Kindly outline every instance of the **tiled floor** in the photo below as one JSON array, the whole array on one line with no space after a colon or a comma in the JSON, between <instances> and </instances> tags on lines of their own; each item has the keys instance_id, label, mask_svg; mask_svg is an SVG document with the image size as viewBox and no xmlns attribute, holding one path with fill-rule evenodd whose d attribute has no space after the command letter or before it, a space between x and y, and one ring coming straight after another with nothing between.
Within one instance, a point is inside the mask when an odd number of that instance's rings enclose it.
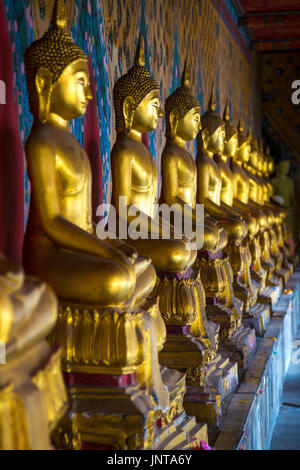
<instances>
[{"instance_id":1,"label":"tiled floor","mask_svg":"<svg viewBox=\"0 0 300 470\"><path fill-rule=\"evenodd\" d=\"M298 343L293 351L293 356L288 371L285 382L280 411L275 427L271 445L271 450L300 450L300 330L299 328L295 341L298 341Z\"/></svg>"}]
</instances>

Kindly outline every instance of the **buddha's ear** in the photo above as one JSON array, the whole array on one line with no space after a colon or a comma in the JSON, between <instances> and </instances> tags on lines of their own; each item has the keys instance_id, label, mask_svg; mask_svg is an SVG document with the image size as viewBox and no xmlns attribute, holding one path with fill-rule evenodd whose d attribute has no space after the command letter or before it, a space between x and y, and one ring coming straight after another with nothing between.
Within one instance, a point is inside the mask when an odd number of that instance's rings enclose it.
<instances>
[{"instance_id":1,"label":"buddha's ear","mask_svg":"<svg viewBox=\"0 0 300 470\"><path fill-rule=\"evenodd\" d=\"M169 122L171 130L171 136L173 139L176 135L178 125L179 121L179 114L177 110L175 109L174 109L170 112L169 117Z\"/></svg>"},{"instance_id":2,"label":"buddha's ear","mask_svg":"<svg viewBox=\"0 0 300 470\"><path fill-rule=\"evenodd\" d=\"M40 67L36 74L35 80L36 88L39 100L39 120L44 123L48 121L47 120L49 115L50 103L50 99L53 86L52 78L53 74L48 69L44 67Z\"/></svg>"},{"instance_id":3,"label":"buddha's ear","mask_svg":"<svg viewBox=\"0 0 300 470\"><path fill-rule=\"evenodd\" d=\"M126 130L130 130L131 128L132 123L135 109L136 109L135 102L134 98L132 96L128 96L124 98L123 107L123 115L124 117Z\"/></svg>"},{"instance_id":4,"label":"buddha's ear","mask_svg":"<svg viewBox=\"0 0 300 470\"><path fill-rule=\"evenodd\" d=\"M206 148L207 148L210 136L208 129L202 129L202 135L203 147Z\"/></svg>"}]
</instances>

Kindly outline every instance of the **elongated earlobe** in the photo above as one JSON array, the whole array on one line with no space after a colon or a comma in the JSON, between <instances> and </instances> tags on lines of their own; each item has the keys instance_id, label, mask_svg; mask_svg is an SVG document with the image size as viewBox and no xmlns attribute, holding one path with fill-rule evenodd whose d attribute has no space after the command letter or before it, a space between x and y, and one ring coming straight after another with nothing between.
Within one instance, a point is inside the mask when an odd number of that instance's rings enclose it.
<instances>
[{"instance_id":1,"label":"elongated earlobe","mask_svg":"<svg viewBox=\"0 0 300 470\"><path fill-rule=\"evenodd\" d=\"M125 124L125 133L129 133L132 127L133 117L134 117L135 105L135 101L133 97L129 96L128 96L124 99L123 106L123 113Z\"/></svg>"},{"instance_id":2,"label":"elongated earlobe","mask_svg":"<svg viewBox=\"0 0 300 470\"><path fill-rule=\"evenodd\" d=\"M171 138L172 140L176 137L179 119L178 111L175 109L173 109L170 113L169 118L171 133Z\"/></svg>"},{"instance_id":3,"label":"elongated earlobe","mask_svg":"<svg viewBox=\"0 0 300 470\"><path fill-rule=\"evenodd\" d=\"M44 67L40 67L37 72L35 79L36 88L39 100L39 110L38 114L39 120L43 123L47 122L49 116L50 106L50 100L53 86L52 81L52 73L48 69Z\"/></svg>"}]
</instances>

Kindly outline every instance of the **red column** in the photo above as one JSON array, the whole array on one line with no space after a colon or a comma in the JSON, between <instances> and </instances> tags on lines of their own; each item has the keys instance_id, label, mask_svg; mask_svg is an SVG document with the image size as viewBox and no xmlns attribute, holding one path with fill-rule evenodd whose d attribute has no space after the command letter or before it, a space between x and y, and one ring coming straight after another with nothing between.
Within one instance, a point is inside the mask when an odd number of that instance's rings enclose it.
<instances>
[{"instance_id":1,"label":"red column","mask_svg":"<svg viewBox=\"0 0 300 470\"><path fill-rule=\"evenodd\" d=\"M4 253L8 258L17 262L21 263L22 255L22 247L24 231L24 172L23 151L20 139L18 121L18 109L17 104L14 100L13 89L13 62L11 45L6 20L3 2L0 2L0 79L5 83L6 95L6 104L0 104L0 252Z\"/></svg>"}]
</instances>

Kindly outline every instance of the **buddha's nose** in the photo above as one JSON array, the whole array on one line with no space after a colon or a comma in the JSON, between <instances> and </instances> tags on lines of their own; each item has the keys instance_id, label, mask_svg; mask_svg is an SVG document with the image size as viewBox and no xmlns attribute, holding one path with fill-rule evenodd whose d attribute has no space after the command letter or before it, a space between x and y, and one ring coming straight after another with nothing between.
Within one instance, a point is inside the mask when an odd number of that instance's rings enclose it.
<instances>
[{"instance_id":1,"label":"buddha's nose","mask_svg":"<svg viewBox=\"0 0 300 470\"><path fill-rule=\"evenodd\" d=\"M86 99L88 100L92 100L93 97L90 86L89 85L86 91Z\"/></svg>"}]
</instances>

